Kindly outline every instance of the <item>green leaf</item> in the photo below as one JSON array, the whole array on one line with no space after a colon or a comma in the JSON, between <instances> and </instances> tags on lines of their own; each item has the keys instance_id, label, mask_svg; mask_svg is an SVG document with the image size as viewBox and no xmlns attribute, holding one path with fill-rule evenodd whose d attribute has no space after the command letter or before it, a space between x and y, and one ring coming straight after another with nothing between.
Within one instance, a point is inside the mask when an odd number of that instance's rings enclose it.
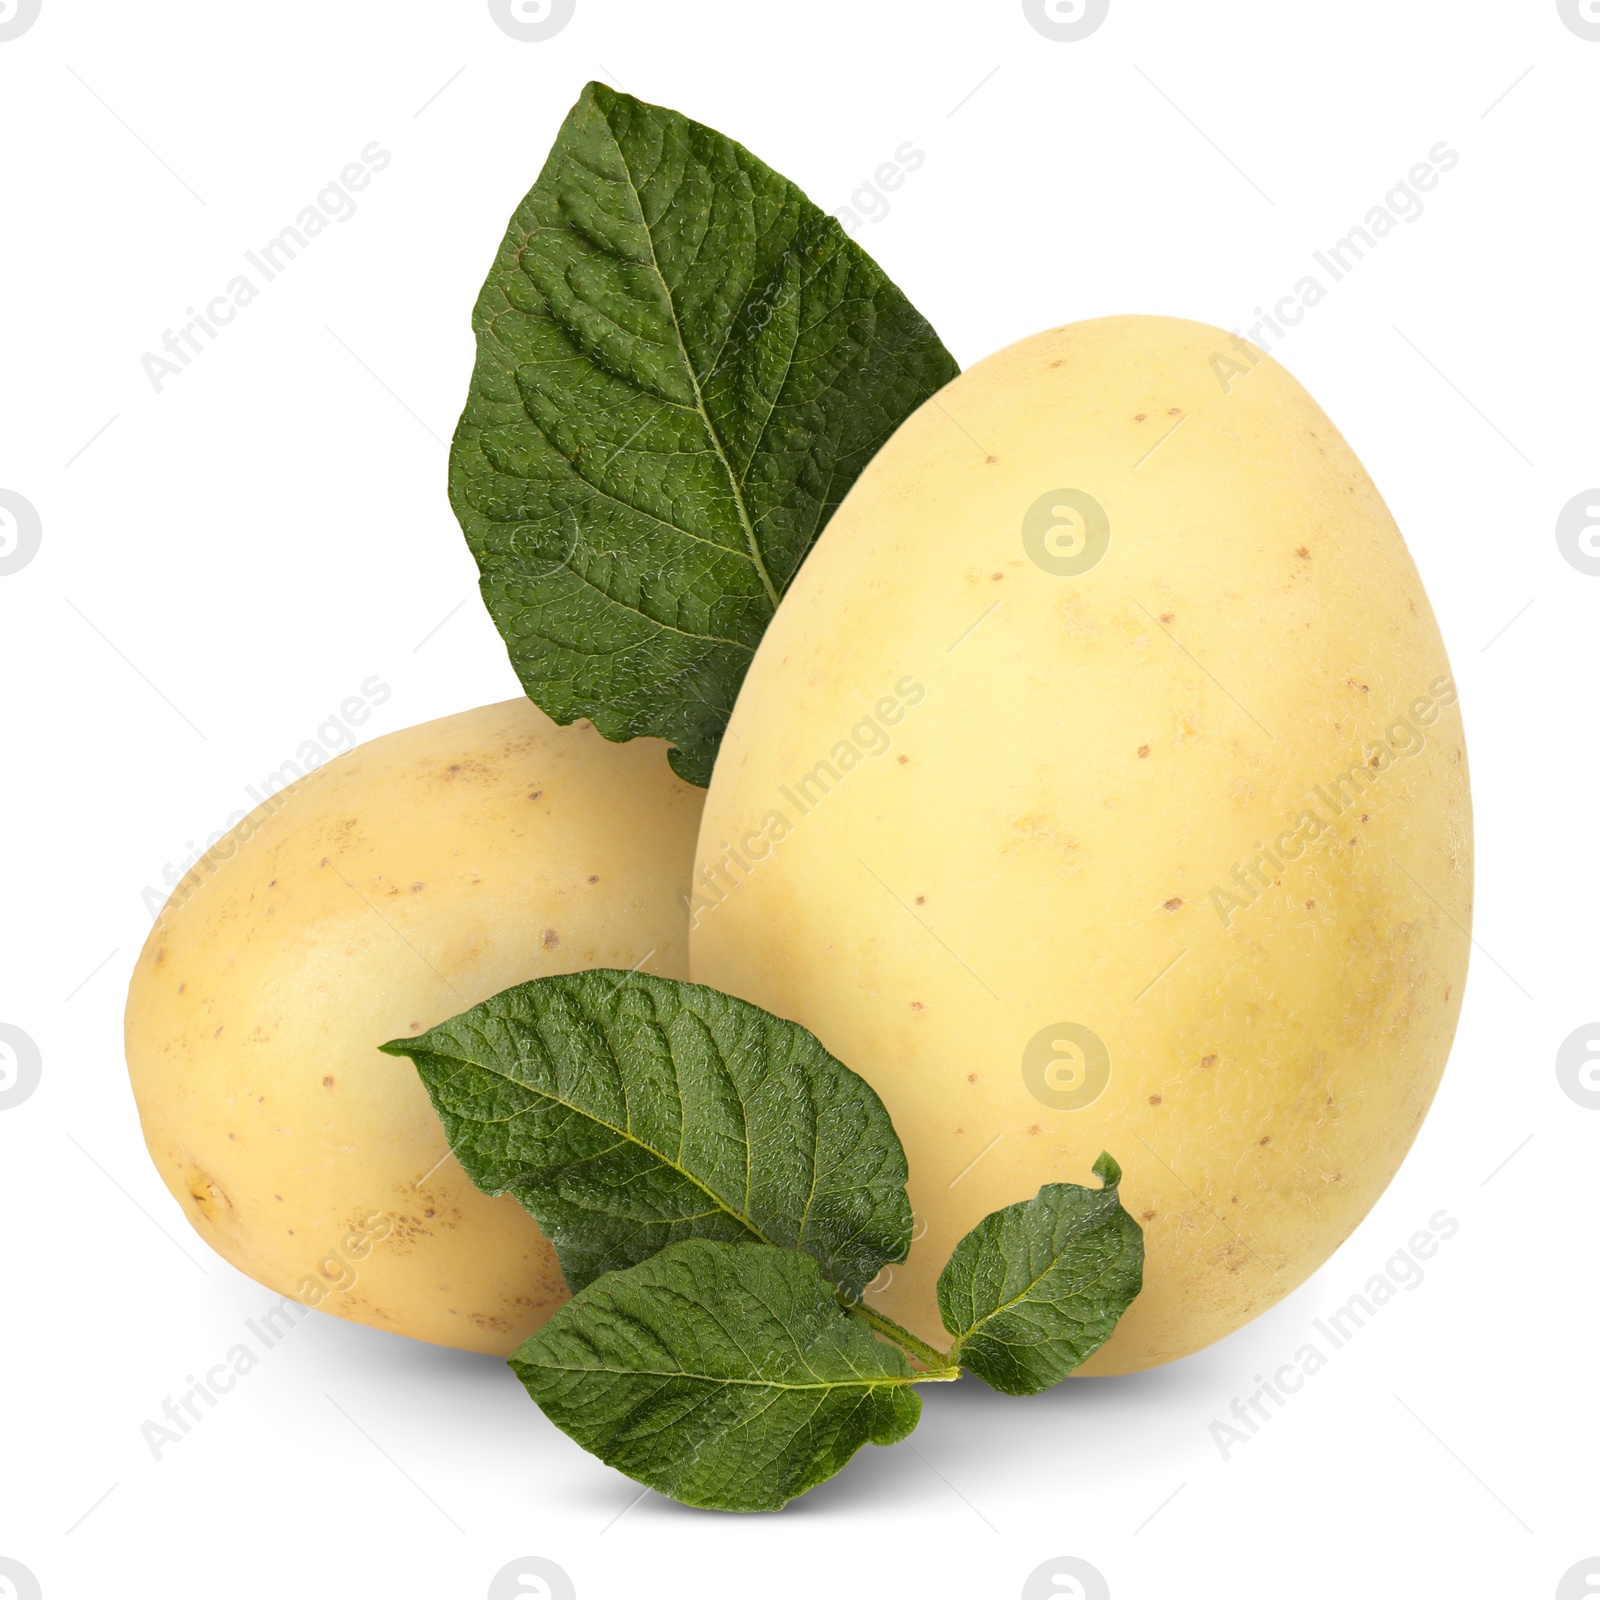
<instances>
[{"instance_id":1,"label":"green leaf","mask_svg":"<svg viewBox=\"0 0 1600 1600\"><path fill-rule=\"evenodd\" d=\"M384 1044L384 1051L413 1058L463 1169L488 1194L512 1193L531 1212L555 1248L570 1289L578 1292L604 1272L633 1265L674 1241L689 1238L753 1241L802 1249L818 1259L830 1281L859 1292L886 1263L904 1260L912 1236L906 1161L888 1114L874 1091L802 1028L716 990L645 974L600 969L536 980L513 987L421 1035Z\"/></svg>"},{"instance_id":2,"label":"green leaf","mask_svg":"<svg viewBox=\"0 0 1600 1600\"><path fill-rule=\"evenodd\" d=\"M540 177L515 213L473 315L478 351L469 398L451 449L450 499L481 571L481 591L527 694L560 724L585 716L610 740L656 734L675 743L674 770L703 787L752 652L816 536L864 466L905 417L960 370L924 319L834 220L735 141L673 112L590 83L565 121Z\"/></svg>"},{"instance_id":3,"label":"green leaf","mask_svg":"<svg viewBox=\"0 0 1600 1600\"><path fill-rule=\"evenodd\" d=\"M1092 1168L1105 1185L1097 1190L1068 1184L1045 1185L1034 1199L991 1213L960 1241L940 1276L937 1291L942 1320L956 1341L949 1357L1005 1394L1035 1394L1054 1385L1102 1345L1142 1286L1143 1233L1119 1200L1120 1167L1104 1152Z\"/></svg>"},{"instance_id":4,"label":"green leaf","mask_svg":"<svg viewBox=\"0 0 1600 1600\"><path fill-rule=\"evenodd\" d=\"M900 1351L879 1341L840 1306L812 1257L790 1250L697 1240L678 1243L638 1266L608 1275L579 1294L521 1346L509 1364L551 1421L586 1449L636 1481L689 1505L725 1510L773 1510L839 1471L863 1443L893 1444L913 1431L922 1410L911 1366Z\"/></svg>"}]
</instances>

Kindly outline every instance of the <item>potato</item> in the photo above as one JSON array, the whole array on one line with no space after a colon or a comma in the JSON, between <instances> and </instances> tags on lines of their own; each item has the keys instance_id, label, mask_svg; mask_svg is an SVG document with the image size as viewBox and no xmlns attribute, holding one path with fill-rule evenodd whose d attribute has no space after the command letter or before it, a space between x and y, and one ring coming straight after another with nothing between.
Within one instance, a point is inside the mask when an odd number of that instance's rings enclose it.
<instances>
[{"instance_id":1,"label":"potato","mask_svg":"<svg viewBox=\"0 0 1600 1600\"><path fill-rule=\"evenodd\" d=\"M691 950L692 975L802 1023L880 1091L905 1141L920 1232L908 1262L878 1282L874 1304L927 1339L940 1339L933 1285L954 1244L984 1215L1053 1181L1085 1183L1102 1148L1124 1165L1123 1199L1146 1230L1145 1289L1085 1373L1124 1373L1177 1359L1236 1329L1301 1283L1353 1229L1393 1176L1435 1092L1457 1020L1469 947L1471 851L1467 764L1448 662L1415 568L1374 485L1324 413L1278 364L1219 329L1167 318L1116 317L1046 331L983 360L917 411L883 447L830 522L759 647L719 757L701 829Z\"/></svg>"},{"instance_id":2,"label":"potato","mask_svg":"<svg viewBox=\"0 0 1600 1600\"><path fill-rule=\"evenodd\" d=\"M467 1350L508 1354L568 1296L552 1249L513 1198L487 1199L464 1177L412 1064L378 1052L381 1042L425 1029L508 986L534 977L605 965L686 977L686 887L703 794L672 775L660 740L611 745L585 723L562 729L521 698L380 737L313 772L257 810L184 878L150 936L133 975L125 1020L128 1063L149 1152L195 1230L221 1255L272 1290L359 1322Z\"/></svg>"}]
</instances>

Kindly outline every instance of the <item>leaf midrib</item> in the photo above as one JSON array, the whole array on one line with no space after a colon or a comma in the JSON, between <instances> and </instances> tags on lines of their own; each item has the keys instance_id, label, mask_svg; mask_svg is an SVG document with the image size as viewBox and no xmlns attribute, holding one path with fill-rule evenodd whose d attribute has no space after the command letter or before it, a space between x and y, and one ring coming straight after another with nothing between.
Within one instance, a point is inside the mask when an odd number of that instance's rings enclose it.
<instances>
[{"instance_id":1,"label":"leaf midrib","mask_svg":"<svg viewBox=\"0 0 1600 1600\"><path fill-rule=\"evenodd\" d=\"M683 367L694 394L695 406L713 451L727 478L730 493L746 543L750 560L762 583L772 610L776 612L780 597L762 556L740 482L706 406L698 373L689 354L673 296L657 256L652 229L646 218L640 193L622 144L604 111L595 107L610 136L634 203L639 225L650 252L650 266L660 285L671 320Z\"/></svg>"},{"instance_id":2,"label":"leaf midrib","mask_svg":"<svg viewBox=\"0 0 1600 1600\"><path fill-rule=\"evenodd\" d=\"M1048 1265L1039 1273L1028 1281L1018 1293L981 1316L956 1338L951 1353L951 1360L955 1361L961 1348L970 1342L985 1325L1029 1298L1035 1288L1054 1272L1070 1249L1105 1211L1115 1209L1118 1203L1114 1191L1107 1202L1090 1215L1089 1222L1066 1247L1053 1255ZM1111 1267L1121 1260L1126 1251L1126 1245L1083 1287L1088 1288L1102 1281Z\"/></svg>"},{"instance_id":3,"label":"leaf midrib","mask_svg":"<svg viewBox=\"0 0 1600 1600\"><path fill-rule=\"evenodd\" d=\"M546 1089L523 1082L500 1068L462 1054L451 1058L462 1066L475 1068L550 1104L560 1107L616 1136L618 1140L647 1154L706 1196L715 1208L745 1227L755 1239L764 1244L777 1246L777 1242L766 1235L751 1219L732 1208L701 1180L674 1160L648 1144L629 1129L618 1126L590 1110ZM471 1118L475 1122L486 1124L489 1119ZM525 1114L525 1110L516 1113L509 1121ZM561 1166L572 1166L574 1162L561 1162Z\"/></svg>"},{"instance_id":4,"label":"leaf midrib","mask_svg":"<svg viewBox=\"0 0 1600 1600\"><path fill-rule=\"evenodd\" d=\"M869 1390L878 1388L915 1385L919 1380L918 1375L887 1375L881 1378L865 1378L807 1383L782 1382L757 1378L730 1378L686 1371L637 1368L614 1368L607 1366L576 1366L542 1359L533 1364L538 1370L568 1374L630 1378L658 1378L670 1380L684 1380L712 1385L749 1387L787 1392L833 1391L854 1389Z\"/></svg>"}]
</instances>

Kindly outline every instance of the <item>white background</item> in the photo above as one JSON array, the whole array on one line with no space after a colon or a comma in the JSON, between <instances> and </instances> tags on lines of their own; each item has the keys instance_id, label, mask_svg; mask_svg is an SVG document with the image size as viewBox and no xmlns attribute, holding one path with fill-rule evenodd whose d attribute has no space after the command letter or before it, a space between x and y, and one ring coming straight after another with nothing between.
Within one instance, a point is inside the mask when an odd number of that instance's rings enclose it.
<instances>
[{"instance_id":1,"label":"white background","mask_svg":"<svg viewBox=\"0 0 1600 1600\"><path fill-rule=\"evenodd\" d=\"M1561 1041L1596 1015L1595 646L1600 580L1563 561L1553 533L1560 508L1600 479L1594 144L1600 49L1564 24L1556 4L1119 0L1092 38L1059 44L1031 27L1019 2L585 0L557 38L517 43L479 1L254 5L47 0L36 24L1 47L0 483L38 508L41 552L0 582L4 860L0 1019L38 1042L41 1086L0 1118L0 1555L26 1564L46 1600L96 1595L480 1596L513 1557L557 1561L584 1600L623 1595L1019 1594L1033 1569L1062 1554L1093 1563L1115 1597L1553 1595L1572 1564L1597 1554L1595 1168L1600 1115L1562 1092L1553 1065ZM507 220L584 81L595 76L734 135L832 209L908 139L928 158L859 236L966 363L1041 327L1116 311L1163 312L1246 328L1441 139L1461 163L1276 351L1332 415L1387 496L1425 578L1462 687L1479 831L1478 943L1453 1060L1411 1158L1360 1230L1303 1289L1230 1339L1171 1368L1010 1401L972 1382L929 1390L921 1429L773 1517L699 1514L637 1491L548 1426L504 1367L314 1315L158 1464L139 1430L271 1300L190 1234L145 1156L120 1054L123 985L152 920L141 898L372 674L394 688L365 736L517 693L445 498L446 449L473 359L468 314ZM332 227L158 395L139 363L374 139L393 154L348 221ZM1442 1207L1461 1223L1426 1271L1226 1462L1208 1430Z\"/></svg>"}]
</instances>

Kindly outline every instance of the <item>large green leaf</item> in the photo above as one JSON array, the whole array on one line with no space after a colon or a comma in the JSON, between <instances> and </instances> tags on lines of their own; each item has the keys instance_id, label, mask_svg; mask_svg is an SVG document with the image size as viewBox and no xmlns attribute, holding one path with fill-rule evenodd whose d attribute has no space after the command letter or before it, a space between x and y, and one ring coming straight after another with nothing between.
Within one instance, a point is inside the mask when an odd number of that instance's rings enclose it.
<instances>
[{"instance_id":1,"label":"large green leaf","mask_svg":"<svg viewBox=\"0 0 1600 1600\"><path fill-rule=\"evenodd\" d=\"M569 1287L577 1292L605 1271L632 1265L674 1241L692 1237L754 1241L803 1249L818 1259L830 1281L859 1292L886 1263L905 1258L912 1228L904 1153L878 1095L801 1027L710 988L647 975L602 969L535 980L505 991L417 1037L392 1041L381 1048L414 1059L459 1161L475 1184L489 1194L513 1193L534 1216L557 1251Z\"/></svg>"},{"instance_id":2,"label":"large green leaf","mask_svg":"<svg viewBox=\"0 0 1600 1600\"><path fill-rule=\"evenodd\" d=\"M764 629L816 536L862 469L900 421L959 371L934 332L878 266L796 187L729 138L673 112L590 83L565 121L539 179L516 211L473 314L479 354L449 463L451 500L481 572L482 593L528 695L559 723L586 716L612 740L653 733L674 742L674 769L704 786L737 690Z\"/></svg>"},{"instance_id":3,"label":"large green leaf","mask_svg":"<svg viewBox=\"0 0 1600 1600\"><path fill-rule=\"evenodd\" d=\"M913 1431L922 1407L907 1358L842 1310L813 1258L787 1249L696 1240L677 1243L642 1264L607 1276L567 1303L510 1358L512 1368L550 1419L583 1447L642 1484L691 1505L724 1510L773 1510L837 1472L864 1443L892 1444Z\"/></svg>"},{"instance_id":4,"label":"large green leaf","mask_svg":"<svg viewBox=\"0 0 1600 1600\"><path fill-rule=\"evenodd\" d=\"M1095 1189L1066 1184L1047 1185L1031 1200L992 1212L958 1243L937 1282L941 1319L956 1341L949 1356L998 1390L1012 1394L1034 1394L1055 1385L1104 1342L1142 1285L1143 1237L1137 1222L1123 1209L1119 1197L1120 1167L1104 1152L1093 1167L1105 1186Z\"/></svg>"}]
</instances>

